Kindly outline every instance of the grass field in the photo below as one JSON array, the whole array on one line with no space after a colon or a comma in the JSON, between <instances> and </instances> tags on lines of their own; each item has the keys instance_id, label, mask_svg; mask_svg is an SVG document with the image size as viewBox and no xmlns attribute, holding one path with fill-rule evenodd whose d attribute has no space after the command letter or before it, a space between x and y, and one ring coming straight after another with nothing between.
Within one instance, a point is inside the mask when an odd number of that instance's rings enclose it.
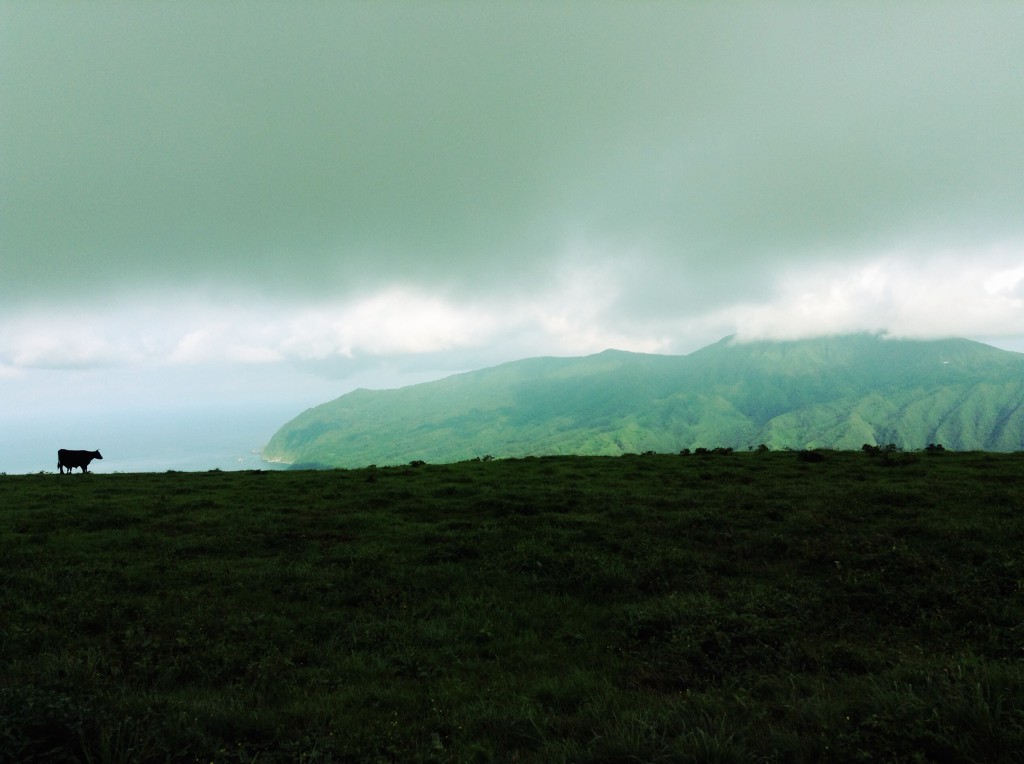
<instances>
[{"instance_id":1,"label":"grass field","mask_svg":"<svg viewBox=\"0 0 1024 764\"><path fill-rule=\"evenodd\" d=\"M537 458L319 472L238 472L0 476L0 761L149 762L389 762L1024 761L1024 454L823 452L821 461L789 451L724 454Z\"/></svg>"}]
</instances>

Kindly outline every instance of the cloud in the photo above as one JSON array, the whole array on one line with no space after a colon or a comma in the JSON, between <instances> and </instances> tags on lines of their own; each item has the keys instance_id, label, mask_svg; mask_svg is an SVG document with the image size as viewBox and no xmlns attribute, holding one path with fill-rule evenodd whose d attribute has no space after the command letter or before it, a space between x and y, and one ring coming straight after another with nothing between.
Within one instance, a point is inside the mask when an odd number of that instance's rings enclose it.
<instances>
[{"instance_id":1,"label":"cloud","mask_svg":"<svg viewBox=\"0 0 1024 764\"><path fill-rule=\"evenodd\" d=\"M324 305L314 309L302 309L294 316L285 321L285 337L280 342L281 350L291 357L302 359L320 359L331 356L422 354L480 343L494 327L497 318L472 305L456 306L438 297L407 289L391 288L341 306Z\"/></svg>"},{"instance_id":2,"label":"cloud","mask_svg":"<svg viewBox=\"0 0 1024 764\"><path fill-rule=\"evenodd\" d=\"M979 257L947 252L915 257L912 268L900 252L847 266L836 263L782 272L764 287L764 299L752 300L741 294L712 311L682 303L659 317L638 319L634 308L622 302L633 260L596 259L592 252L575 251L547 288L529 296L515 294L506 301L467 301L406 287L387 289L350 300L317 304L272 304L256 308L243 304L210 305L196 300L179 313L162 304L123 304L81 321L71 312L0 324L0 363L11 373L20 369L80 369L140 365L158 367L289 364L344 378L388 362L409 368L431 362L439 369L465 369L532 355L583 355L612 347L642 352L685 353L735 331L743 338L798 337L861 331L882 331L901 336L1013 336L1024 326L1024 273L1019 265L1021 248L1005 247Z\"/></svg>"},{"instance_id":3,"label":"cloud","mask_svg":"<svg viewBox=\"0 0 1024 764\"><path fill-rule=\"evenodd\" d=\"M32 370L141 368L210 375L213 368L299 368L324 376L358 379L376 369L439 374L539 354L577 355L612 347L649 352L688 352L733 332L752 337L872 330L917 336L1020 337L1024 332L1022 259L1024 192L1024 78L1019 77L1024 8L1011 4L698 4L587 2L506 4L422 3L233 4L184 1L175 4L0 3L0 375L19 380Z\"/></svg>"},{"instance_id":4,"label":"cloud","mask_svg":"<svg viewBox=\"0 0 1024 764\"><path fill-rule=\"evenodd\" d=\"M29 319L19 318L8 323L0 323L0 366L13 370L30 368L45 369L83 369L107 367L128 361L133 355L130 349L113 341L100 322L69 319L65 322L37 316Z\"/></svg>"},{"instance_id":5,"label":"cloud","mask_svg":"<svg viewBox=\"0 0 1024 764\"><path fill-rule=\"evenodd\" d=\"M998 251L994 261L962 253L938 253L925 258L915 257L911 267L899 252L852 268L820 267L782 280L773 302L737 306L730 311L736 318L740 338L795 338L862 331L877 331L903 337L928 338L958 336L1014 337L1024 329L1024 296L1021 292L1024 270L1020 267L1000 267L998 263L1021 259L1024 247Z\"/></svg>"},{"instance_id":6,"label":"cloud","mask_svg":"<svg viewBox=\"0 0 1024 764\"><path fill-rule=\"evenodd\" d=\"M461 302L411 288L391 288L348 300L317 304L271 304L257 308L243 304L212 305L193 300L184 311L181 305L127 303L93 313L89 322L76 321L76 311L54 312L43 318L0 324L0 359L13 368L80 368L141 363L149 365L182 366L215 363L264 364L342 359L363 362L367 359L418 356L483 349L496 342L521 342L521 352L589 352L622 343L650 348L650 340L638 340L605 325L607 308L614 303L611 275L566 268L557 282L528 299L516 294L504 302Z\"/></svg>"},{"instance_id":7,"label":"cloud","mask_svg":"<svg viewBox=\"0 0 1024 764\"><path fill-rule=\"evenodd\" d=\"M1002 269L995 272L985 279L983 285L986 292L991 295L1004 298L1019 307L1024 300L1024 265Z\"/></svg>"},{"instance_id":8,"label":"cloud","mask_svg":"<svg viewBox=\"0 0 1024 764\"><path fill-rule=\"evenodd\" d=\"M1009 4L903 6L782 4L764 8L650 3L313 5L270 3L242 11L237 5L184 2L171 5L99 4L81 8L47 3L3 6L1 132L6 183L0 184L1 244L9 262L0 294L9 304L91 301L156 291L201 289L251 299L343 299L406 284L467 299L535 289L553 277L560 255L581 238L597 249L640 253L656 273L689 283L691 300L731 287L754 292L780 263L812 264L833 251L863 261L908 245L983 246L1019 231L1024 157L1016 148L1024 126L1024 82L1016 75L1024 13ZM637 305L657 305L660 284L636 277L630 289Z\"/></svg>"},{"instance_id":9,"label":"cloud","mask_svg":"<svg viewBox=\"0 0 1024 764\"><path fill-rule=\"evenodd\" d=\"M179 338L166 360L171 365L189 365L213 362L255 364L273 363L282 360L282 356L272 347L261 346L252 342L244 333L218 322L189 331Z\"/></svg>"}]
</instances>

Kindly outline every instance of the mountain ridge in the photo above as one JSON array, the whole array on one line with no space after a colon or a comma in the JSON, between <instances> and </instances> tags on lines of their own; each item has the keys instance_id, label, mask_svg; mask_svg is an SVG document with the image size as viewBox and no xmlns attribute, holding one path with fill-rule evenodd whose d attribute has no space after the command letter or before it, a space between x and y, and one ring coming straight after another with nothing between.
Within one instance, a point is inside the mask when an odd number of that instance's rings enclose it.
<instances>
[{"instance_id":1,"label":"mountain ridge","mask_svg":"<svg viewBox=\"0 0 1024 764\"><path fill-rule=\"evenodd\" d=\"M730 336L687 355L655 355L610 349L584 357L532 357L393 390L357 390L308 410L281 427L263 451L264 460L345 467L425 461L448 462L483 456L510 457L550 454L610 455L648 451L671 452L702 447L851 448L892 443L908 450L939 442L954 450L1024 450L1024 355L963 339L931 340L888 339L876 334L855 334L804 340L740 342Z\"/></svg>"}]
</instances>

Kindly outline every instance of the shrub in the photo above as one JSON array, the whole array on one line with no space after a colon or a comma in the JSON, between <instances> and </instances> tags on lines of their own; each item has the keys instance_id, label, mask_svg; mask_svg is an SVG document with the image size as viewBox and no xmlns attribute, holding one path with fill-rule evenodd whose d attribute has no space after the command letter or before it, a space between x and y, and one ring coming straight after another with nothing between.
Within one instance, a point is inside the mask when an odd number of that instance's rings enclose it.
<instances>
[{"instance_id":1,"label":"shrub","mask_svg":"<svg viewBox=\"0 0 1024 764\"><path fill-rule=\"evenodd\" d=\"M819 451L811 450L802 450L798 452L797 457L800 461L809 462L821 462L825 461L825 455Z\"/></svg>"}]
</instances>

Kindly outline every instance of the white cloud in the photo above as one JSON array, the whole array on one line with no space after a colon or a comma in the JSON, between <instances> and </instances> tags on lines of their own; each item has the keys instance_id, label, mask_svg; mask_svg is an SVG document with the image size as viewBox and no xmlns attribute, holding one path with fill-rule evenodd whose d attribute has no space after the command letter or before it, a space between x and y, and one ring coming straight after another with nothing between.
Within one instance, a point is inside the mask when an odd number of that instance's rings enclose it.
<instances>
[{"instance_id":1,"label":"white cloud","mask_svg":"<svg viewBox=\"0 0 1024 764\"><path fill-rule=\"evenodd\" d=\"M214 306L192 302L187 310L161 310L160 305L123 305L92 313L87 324L75 315L52 314L44 321L13 319L0 326L0 361L12 368L74 368L121 364L168 365L194 365L215 362L263 364L347 357L418 355L485 344L503 322L503 309L457 304L410 289L394 288L339 304L324 304L313 307L289 305L269 305L259 308L239 304Z\"/></svg>"},{"instance_id":2,"label":"white cloud","mask_svg":"<svg viewBox=\"0 0 1024 764\"><path fill-rule=\"evenodd\" d=\"M657 352L666 350L670 340L646 326L643 331L626 330L617 309L629 277L639 258L635 253L624 253L617 257L601 252L585 251L581 245L576 245L565 258L549 288L520 300L516 306L507 310L508 315L514 316L514 325L525 335L535 335L548 352L570 355L581 355L614 348L643 352Z\"/></svg>"},{"instance_id":3,"label":"white cloud","mask_svg":"<svg viewBox=\"0 0 1024 764\"><path fill-rule=\"evenodd\" d=\"M740 338L792 338L862 331L882 331L894 336L925 338L960 336L1006 337L1024 333L1024 299L1018 294L1024 267L1003 268L1004 253L940 253L925 257L885 256L847 269L834 264L782 278L772 301L724 309L733 313Z\"/></svg>"},{"instance_id":4,"label":"white cloud","mask_svg":"<svg viewBox=\"0 0 1024 764\"><path fill-rule=\"evenodd\" d=\"M984 283L985 290L993 295L1003 295L1018 306L1024 304L1024 265L1000 270L992 274Z\"/></svg>"},{"instance_id":5,"label":"white cloud","mask_svg":"<svg viewBox=\"0 0 1024 764\"><path fill-rule=\"evenodd\" d=\"M169 356L169 360L173 363L193 363L205 360L213 350L211 342L214 333L208 328L204 328L191 331L184 335L178 342L174 350Z\"/></svg>"},{"instance_id":6,"label":"white cloud","mask_svg":"<svg viewBox=\"0 0 1024 764\"><path fill-rule=\"evenodd\" d=\"M31 316L15 319L6 324L0 324L0 364L15 368L93 368L110 366L124 361L124 349L109 337L100 323L95 321L85 321L76 316L70 316L63 320L52 317Z\"/></svg>"},{"instance_id":7,"label":"white cloud","mask_svg":"<svg viewBox=\"0 0 1024 764\"><path fill-rule=\"evenodd\" d=\"M612 348L655 353L687 353L734 331L742 338L791 338L864 331L916 337L961 336L991 339L1024 335L1024 273L1018 248L1006 248L978 253L888 254L842 266L833 258L818 266L780 275L761 301L731 301L721 294L708 306L663 303L647 317L623 310L623 297L635 297L636 282L630 271L644 260L638 253L614 257L603 253L571 251L546 287L529 294L510 290L506 300L474 301L430 293L410 285L390 287L360 298L314 305L270 303L258 308L244 304L218 304L181 298L172 303L125 304L94 312L85 319L73 313L0 320L0 376L12 380L25 370L107 368L117 366L182 367L299 365L341 378L385 364L456 371L534 355L582 355Z\"/></svg>"},{"instance_id":8,"label":"white cloud","mask_svg":"<svg viewBox=\"0 0 1024 764\"><path fill-rule=\"evenodd\" d=\"M496 326L497 320L493 313L472 305L457 306L442 299L407 288L391 288L340 306L326 305L303 309L282 319L284 336L279 341L279 349L282 355L303 360L315 360L334 356L423 354L481 343Z\"/></svg>"}]
</instances>

